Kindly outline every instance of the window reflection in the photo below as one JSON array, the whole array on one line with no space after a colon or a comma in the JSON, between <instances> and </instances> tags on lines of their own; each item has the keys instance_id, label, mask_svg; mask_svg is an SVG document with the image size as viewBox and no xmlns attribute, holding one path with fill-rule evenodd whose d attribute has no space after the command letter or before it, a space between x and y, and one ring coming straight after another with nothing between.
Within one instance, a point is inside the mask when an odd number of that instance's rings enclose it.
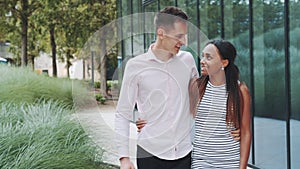
<instances>
[{"instance_id":1,"label":"window reflection","mask_svg":"<svg viewBox=\"0 0 300 169\"><path fill-rule=\"evenodd\" d=\"M289 49L290 55L290 69L291 75L290 79L291 83L291 118L290 122L291 142L291 168L300 168L300 162L299 158L300 152L300 136L299 132L300 126L300 95L299 97L300 89L300 82L299 78L300 70L300 64L299 60L300 56L300 41L299 37L300 31L300 21L299 17L300 13L299 6L300 8L300 4L299 0L289 1L290 19L290 45Z\"/></svg>"},{"instance_id":2,"label":"window reflection","mask_svg":"<svg viewBox=\"0 0 300 169\"><path fill-rule=\"evenodd\" d=\"M286 127L284 119L286 118L285 108L285 68L284 37L284 18L283 14L284 8L284 4L280 2L270 1L266 2L262 1L256 1L253 3L254 23L254 35L253 39L254 47L254 63L255 107L255 119L254 124L255 138L254 142L255 146L255 165L262 168L286 168L287 164L287 160Z\"/></svg>"}]
</instances>

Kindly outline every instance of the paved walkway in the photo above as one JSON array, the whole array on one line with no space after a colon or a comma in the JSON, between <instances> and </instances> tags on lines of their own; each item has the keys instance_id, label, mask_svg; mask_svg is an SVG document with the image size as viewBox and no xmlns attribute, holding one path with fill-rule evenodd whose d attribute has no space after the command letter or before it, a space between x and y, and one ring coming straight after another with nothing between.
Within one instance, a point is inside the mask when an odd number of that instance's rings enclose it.
<instances>
[{"instance_id":1,"label":"paved walkway","mask_svg":"<svg viewBox=\"0 0 300 169\"><path fill-rule=\"evenodd\" d=\"M103 161L112 164L119 165L115 143L114 122L115 104L113 101L109 101L104 105L97 105L96 102L91 106L87 109L81 110L76 113L77 118L79 119L82 125L86 130L97 145L104 149ZM255 140L257 160L256 159L257 166L263 166L263 168L272 168L277 169L285 168L286 164L284 160L286 156L285 144L285 122L282 121L255 117ZM296 121L292 121L292 128L291 132L293 136L292 139L292 152L293 168L299 168L300 164L296 156L300 150L299 141L300 143L300 138L299 134L296 130L300 128L300 122ZM136 140L136 133L137 133L135 125L131 123L130 130L131 128L130 145L130 154L135 164Z\"/></svg>"},{"instance_id":2,"label":"paved walkway","mask_svg":"<svg viewBox=\"0 0 300 169\"><path fill-rule=\"evenodd\" d=\"M103 161L112 164L119 165L119 164L115 142L114 123L115 103L112 101L107 101L105 105L99 105L95 102L93 105L86 109L80 110L76 113L76 117L78 118L80 122L94 142L104 150ZM132 123L131 127L131 134L130 138L132 138L130 142L130 155L135 164L136 140L136 128Z\"/></svg>"}]
</instances>

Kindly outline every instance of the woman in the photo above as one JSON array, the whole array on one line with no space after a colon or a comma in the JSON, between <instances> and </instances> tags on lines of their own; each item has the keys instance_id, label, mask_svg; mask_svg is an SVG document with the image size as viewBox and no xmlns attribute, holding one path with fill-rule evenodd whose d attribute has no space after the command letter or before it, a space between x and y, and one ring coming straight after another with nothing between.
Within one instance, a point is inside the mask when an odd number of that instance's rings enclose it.
<instances>
[{"instance_id":1,"label":"woman","mask_svg":"<svg viewBox=\"0 0 300 169\"><path fill-rule=\"evenodd\" d=\"M250 119L251 115L250 110L250 96L247 86L239 81L239 71L234 62L236 55L236 49L230 42L223 40L213 40L208 42L203 50L201 62L201 72L202 76L196 80L196 83L191 83L191 89L190 87L191 97L197 101L195 102L191 101L191 112L196 113L195 118L195 134L193 151L192 156L192 168L223 168L235 168L246 169L250 150L251 138ZM233 140L229 132L240 127L240 142ZM199 92L193 92L195 84L198 88ZM196 110L192 108L197 102Z\"/></svg>"}]
</instances>

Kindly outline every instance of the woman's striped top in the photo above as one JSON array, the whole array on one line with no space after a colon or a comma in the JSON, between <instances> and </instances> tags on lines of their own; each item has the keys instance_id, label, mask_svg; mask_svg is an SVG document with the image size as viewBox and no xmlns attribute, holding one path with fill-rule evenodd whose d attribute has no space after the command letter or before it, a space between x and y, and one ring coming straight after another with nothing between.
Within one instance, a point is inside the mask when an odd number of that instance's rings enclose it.
<instances>
[{"instance_id":1,"label":"woman's striped top","mask_svg":"<svg viewBox=\"0 0 300 169\"><path fill-rule=\"evenodd\" d=\"M226 110L227 98L226 85L214 86L208 81L205 92L201 101L198 107L197 114L195 120L195 131L194 146L192 156L192 168L197 169L206 168L204 169L217 168L227 169L239 168L240 150L240 145L238 141L234 141L230 133L230 128L226 126Z\"/></svg>"}]
</instances>

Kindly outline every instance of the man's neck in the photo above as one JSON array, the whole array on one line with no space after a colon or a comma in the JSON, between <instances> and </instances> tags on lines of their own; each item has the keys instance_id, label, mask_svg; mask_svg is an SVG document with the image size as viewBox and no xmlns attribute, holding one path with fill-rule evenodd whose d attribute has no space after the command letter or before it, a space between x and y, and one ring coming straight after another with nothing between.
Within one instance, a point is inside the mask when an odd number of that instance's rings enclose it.
<instances>
[{"instance_id":1,"label":"man's neck","mask_svg":"<svg viewBox=\"0 0 300 169\"><path fill-rule=\"evenodd\" d=\"M164 62L166 62L171 59L174 55L167 51L158 47L156 44L154 44L151 49L152 49L152 51L157 58L158 59Z\"/></svg>"}]
</instances>

